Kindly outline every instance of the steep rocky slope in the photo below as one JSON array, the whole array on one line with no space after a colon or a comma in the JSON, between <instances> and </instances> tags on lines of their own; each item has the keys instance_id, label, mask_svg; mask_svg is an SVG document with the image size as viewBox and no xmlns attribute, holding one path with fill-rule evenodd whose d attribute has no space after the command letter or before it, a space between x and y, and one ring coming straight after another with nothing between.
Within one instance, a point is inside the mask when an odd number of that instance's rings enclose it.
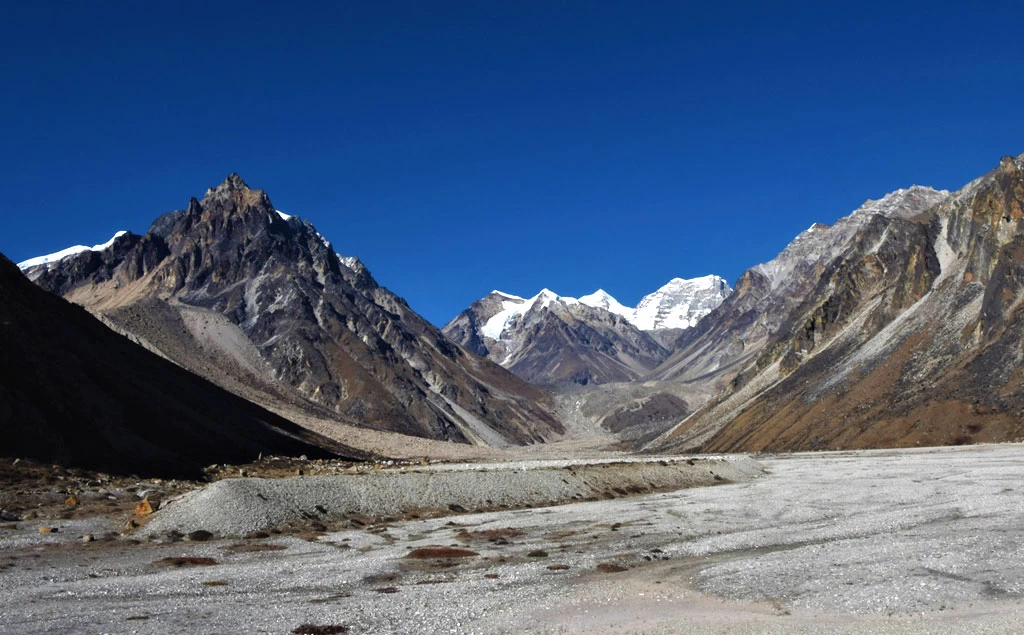
<instances>
[{"instance_id":1,"label":"steep rocky slope","mask_svg":"<svg viewBox=\"0 0 1024 635\"><path fill-rule=\"evenodd\" d=\"M187 208L158 218L144 237L126 233L102 249L81 251L53 262L27 267L25 273L39 285L76 302L151 349L237 393L266 405L286 404L318 417L420 437L499 446L535 442L556 436L562 428L547 409L547 395L504 370L454 345L396 296L377 284L359 260L340 257L310 223L276 212L267 195L233 175L199 200L191 199Z\"/></svg>"},{"instance_id":2,"label":"steep rocky slope","mask_svg":"<svg viewBox=\"0 0 1024 635\"><path fill-rule=\"evenodd\" d=\"M200 378L111 331L85 311L32 285L11 262L0 254L0 394L0 454L9 457L23 457L122 474L135 473L157 476L197 477L204 466L214 463L253 461L260 453L320 456L336 454L359 457L359 453L311 433Z\"/></svg>"},{"instance_id":3,"label":"steep rocky slope","mask_svg":"<svg viewBox=\"0 0 1024 635\"><path fill-rule=\"evenodd\" d=\"M655 374L662 378L731 377L726 392L655 443L658 448L715 450L820 449L952 444L1024 438L1024 315L1020 309L1024 290L1024 172L1024 155L1004 158L998 168L953 194L913 187L872 202L830 228L816 226L796 239L776 260L744 273L734 295L704 322L682 338L680 350Z\"/></svg>"},{"instance_id":4,"label":"steep rocky slope","mask_svg":"<svg viewBox=\"0 0 1024 635\"><path fill-rule=\"evenodd\" d=\"M477 353L499 363L524 379L537 385L600 384L635 380L651 371L668 356L670 350L665 343L674 340L682 330L694 325L727 297L731 289L718 275L690 280L674 279L657 291L644 297L636 308L625 307L603 289L579 299L559 296L546 289L528 299L496 291L475 302L442 329L448 337Z\"/></svg>"}]
</instances>

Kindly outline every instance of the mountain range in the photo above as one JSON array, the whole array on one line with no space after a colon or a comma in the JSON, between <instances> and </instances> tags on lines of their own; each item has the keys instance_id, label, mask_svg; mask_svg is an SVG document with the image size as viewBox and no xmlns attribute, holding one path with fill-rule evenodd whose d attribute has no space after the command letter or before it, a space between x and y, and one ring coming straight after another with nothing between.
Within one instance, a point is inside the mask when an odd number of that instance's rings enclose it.
<instances>
[{"instance_id":1,"label":"mountain range","mask_svg":"<svg viewBox=\"0 0 1024 635\"><path fill-rule=\"evenodd\" d=\"M636 380L656 368L671 353L672 343L682 331L695 325L723 301L731 291L726 281L716 275L688 280L676 278L642 299L636 308L627 307L603 290L578 298L560 296L546 289L528 299L496 291L475 302L445 326L443 331L449 338L481 356L487 357L533 384L556 386L566 384L586 385Z\"/></svg>"},{"instance_id":2,"label":"mountain range","mask_svg":"<svg viewBox=\"0 0 1024 635\"><path fill-rule=\"evenodd\" d=\"M119 359L147 357L217 385L218 408L240 408L285 436L336 453L358 454L347 442L355 429L498 447L549 442L595 430L651 451L744 451L832 449L951 444L1024 439L1024 229L1024 155L1003 158L998 167L953 193L915 185L870 201L831 225L813 223L772 260L746 270L732 289L720 276L674 280L629 308L604 291L573 299L544 290L529 299L495 291L478 300L439 331L376 281L358 259L340 256L309 222L276 211L267 195L233 175L184 209L158 217L143 236L122 232L103 245L80 246L20 263L24 274L38 286L86 308L99 322L73 307L51 310L50 321L104 325L126 353L85 374L105 375L107 388L136 367ZM42 330L29 327L35 308L11 303L4 317L5 338L14 343L20 332L30 333L4 379L0 422L58 420L56 410L19 402L17 365L31 366L31 345L56 361L61 341L85 337L56 323ZM97 422L96 409L77 397L64 411ZM33 376L36 383L54 382L62 362L45 363ZM13 282L10 265L4 283L24 295L25 280ZM59 341L45 340L44 331L62 334ZM79 350L75 360L100 355ZM48 303L63 302L36 289Z\"/></svg>"}]
</instances>

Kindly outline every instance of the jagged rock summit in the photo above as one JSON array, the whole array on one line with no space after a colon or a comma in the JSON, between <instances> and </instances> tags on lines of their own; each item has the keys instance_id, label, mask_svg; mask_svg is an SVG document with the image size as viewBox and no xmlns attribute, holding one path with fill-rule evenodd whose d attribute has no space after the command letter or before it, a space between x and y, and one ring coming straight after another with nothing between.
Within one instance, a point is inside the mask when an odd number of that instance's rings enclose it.
<instances>
[{"instance_id":1,"label":"jagged rock summit","mask_svg":"<svg viewBox=\"0 0 1024 635\"><path fill-rule=\"evenodd\" d=\"M248 399L316 418L428 438L499 446L535 442L557 436L563 428L547 409L547 395L495 365L476 357L454 344L374 279L359 260L341 257L308 221L276 211L265 191L251 188L235 173L199 200L192 198L186 208L157 217L144 237L125 232L103 249L87 250L26 267L24 272L39 285L83 305L110 325L179 364Z\"/></svg>"},{"instance_id":2,"label":"jagged rock summit","mask_svg":"<svg viewBox=\"0 0 1024 635\"><path fill-rule=\"evenodd\" d=\"M528 299L496 291L475 302L442 329L448 337L480 355L490 358L532 383L543 385L608 383L635 380L655 368L671 352L664 342L674 338L681 330L693 326L726 298L732 290L722 278L713 275L691 280L675 278L658 290L644 297L636 308L627 307L603 290L577 298L561 296L547 289Z\"/></svg>"}]
</instances>

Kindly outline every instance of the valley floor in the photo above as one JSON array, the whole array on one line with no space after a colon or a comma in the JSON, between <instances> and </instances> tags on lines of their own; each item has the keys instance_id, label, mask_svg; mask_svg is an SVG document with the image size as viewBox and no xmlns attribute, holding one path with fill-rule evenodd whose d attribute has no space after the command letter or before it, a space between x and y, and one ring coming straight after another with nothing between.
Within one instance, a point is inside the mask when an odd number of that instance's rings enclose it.
<instances>
[{"instance_id":1,"label":"valley floor","mask_svg":"<svg viewBox=\"0 0 1024 635\"><path fill-rule=\"evenodd\" d=\"M0 632L164 633L313 632L388 633L820 633L873 633L1018 632L1024 620L1024 445L1010 444L933 449L850 452L756 457L769 473L743 482L593 502L372 524L310 536L268 534L240 540L81 543L82 533L102 534L112 522L103 518L59 520L60 533L39 535L36 522L21 522L0 532ZM425 547L447 547L414 556Z\"/></svg>"}]
</instances>

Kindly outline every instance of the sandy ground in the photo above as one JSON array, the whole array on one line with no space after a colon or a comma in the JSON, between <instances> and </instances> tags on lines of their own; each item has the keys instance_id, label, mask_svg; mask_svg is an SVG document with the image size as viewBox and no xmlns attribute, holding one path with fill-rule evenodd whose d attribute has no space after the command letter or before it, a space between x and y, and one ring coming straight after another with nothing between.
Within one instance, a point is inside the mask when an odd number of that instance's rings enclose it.
<instances>
[{"instance_id":1,"label":"sandy ground","mask_svg":"<svg viewBox=\"0 0 1024 635\"><path fill-rule=\"evenodd\" d=\"M1024 446L1010 444L956 448L757 457L770 474L740 483L568 505L372 524L305 537L269 534L246 539L168 542L117 540L81 543L83 532L103 536L109 520L55 520L59 533L40 535L33 520L0 531L0 632L164 633L315 632L386 633L948 633L1018 633L1024 620Z\"/></svg>"}]
</instances>

